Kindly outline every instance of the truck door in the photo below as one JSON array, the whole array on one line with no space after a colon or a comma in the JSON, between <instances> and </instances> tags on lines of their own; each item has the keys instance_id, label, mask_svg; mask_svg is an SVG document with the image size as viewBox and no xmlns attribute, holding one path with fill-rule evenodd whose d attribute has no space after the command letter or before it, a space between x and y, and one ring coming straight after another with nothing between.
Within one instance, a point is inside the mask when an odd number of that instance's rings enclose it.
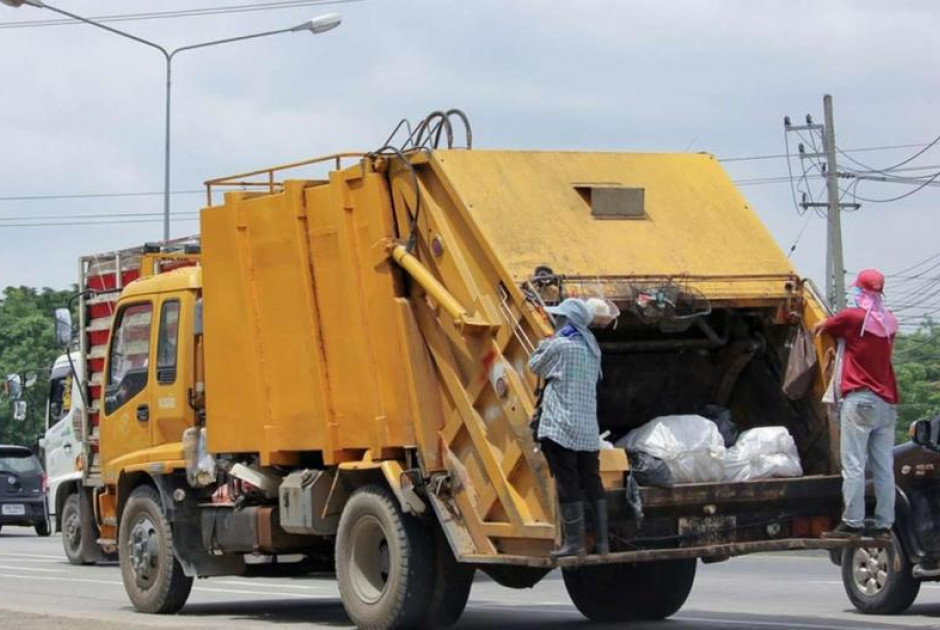
<instances>
[{"instance_id":1,"label":"truck door","mask_svg":"<svg viewBox=\"0 0 940 630\"><path fill-rule=\"evenodd\" d=\"M188 402L188 392L192 382L191 371L192 361L180 357L192 357L191 334L181 334L181 330L192 330L192 318L195 308L195 299L193 293L180 293L161 296L157 326L155 380L153 399L155 407L151 415L152 445L158 445L181 441L184 430L194 424L194 413Z\"/></svg>"},{"instance_id":2,"label":"truck door","mask_svg":"<svg viewBox=\"0 0 940 630\"><path fill-rule=\"evenodd\" d=\"M104 468L108 468L115 458L149 448L151 444L151 421L153 403L152 398L153 388L149 386L153 379L150 352L153 334L153 304L149 300L122 305L115 319L106 368L103 414L100 427L101 439L101 458Z\"/></svg>"}]
</instances>

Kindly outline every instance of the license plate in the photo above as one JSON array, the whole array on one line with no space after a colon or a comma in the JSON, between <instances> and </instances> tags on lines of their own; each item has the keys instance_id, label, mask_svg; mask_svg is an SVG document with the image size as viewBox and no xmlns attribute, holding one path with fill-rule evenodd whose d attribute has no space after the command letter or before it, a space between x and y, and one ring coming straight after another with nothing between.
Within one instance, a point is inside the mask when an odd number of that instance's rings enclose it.
<instances>
[{"instance_id":1,"label":"license plate","mask_svg":"<svg viewBox=\"0 0 940 630\"><path fill-rule=\"evenodd\" d=\"M22 516L26 513L24 504L3 504L0 508L0 514L7 516Z\"/></svg>"},{"instance_id":2,"label":"license plate","mask_svg":"<svg viewBox=\"0 0 940 630\"><path fill-rule=\"evenodd\" d=\"M735 540L735 533L736 517L732 516L686 517L680 518L678 522L678 534L683 537L683 544L687 546L692 545L713 544Z\"/></svg>"}]
</instances>

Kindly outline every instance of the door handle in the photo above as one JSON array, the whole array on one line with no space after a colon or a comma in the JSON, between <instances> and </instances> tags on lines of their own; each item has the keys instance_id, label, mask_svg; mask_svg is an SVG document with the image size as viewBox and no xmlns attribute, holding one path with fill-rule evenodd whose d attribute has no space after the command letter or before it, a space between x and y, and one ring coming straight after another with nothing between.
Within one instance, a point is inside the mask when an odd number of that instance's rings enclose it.
<instances>
[{"instance_id":1,"label":"door handle","mask_svg":"<svg viewBox=\"0 0 940 630\"><path fill-rule=\"evenodd\" d=\"M137 407L136 413L136 417L139 422L149 422L149 406L145 404Z\"/></svg>"},{"instance_id":2,"label":"door handle","mask_svg":"<svg viewBox=\"0 0 940 630\"><path fill-rule=\"evenodd\" d=\"M72 449L72 448L71 444L67 443L63 446L63 450L67 453L70 453Z\"/></svg>"}]
</instances>

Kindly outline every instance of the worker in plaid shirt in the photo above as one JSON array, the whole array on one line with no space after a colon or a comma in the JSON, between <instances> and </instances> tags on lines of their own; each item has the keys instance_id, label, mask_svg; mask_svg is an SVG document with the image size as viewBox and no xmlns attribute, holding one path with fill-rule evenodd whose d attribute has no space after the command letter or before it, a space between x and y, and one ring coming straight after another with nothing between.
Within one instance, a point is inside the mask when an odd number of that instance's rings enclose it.
<instances>
[{"instance_id":1,"label":"worker in plaid shirt","mask_svg":"<svg viewBox=\"0 0 940 630\"><path fill-rule=\"evenodd\" d=\"M600 442L597 415L597 384L601 375L601 351L589 327L595 319L595 312L585 300L567 299L557 306L546 309L558 319L563 317L563 324L555 335L541 342L529 361L529 368L545 381L539 426L537 435L557 486L563 526L563 545L550 553L554 557L585 554L584 500L592 501L595 513L597 554L609 553L607 526L607 505L599 471L599 456Z\"/></svg>"}]
</instances>

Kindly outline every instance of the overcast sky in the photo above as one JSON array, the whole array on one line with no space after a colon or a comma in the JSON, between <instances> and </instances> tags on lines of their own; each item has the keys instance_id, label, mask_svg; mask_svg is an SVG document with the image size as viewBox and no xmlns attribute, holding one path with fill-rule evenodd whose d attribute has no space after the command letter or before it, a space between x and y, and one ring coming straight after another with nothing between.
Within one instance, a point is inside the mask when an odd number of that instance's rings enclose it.
<instances>
[{"instance_id":1,"label":"overcast sky","mask_svg":"<svg viewBox=\"0 0 940 630\"><path fill-rule=\"evenodd\" d=\"M709 151L723 159L784 153L783 115L801 123L806 112L823 121L822 94L834 95L837 144L843 149L926 144L938 136L940 4L935 0L891 2L857 0L827 1L683 0L612 1L378 0L309 3L266 0L179 0L143 2L56 0L59 7L88 17L228 6L295 5L288 8L180 18L124 21L111 24L169 48L292 25L321 12L341 12L344 25L324 35L291 34L183 53L174 60L173 187L174 237L197 232L195 213L202 203L201 182L211 177L338 151L375 149L401 117L418 119L433 109L460 107L471 116L476 147L676 152ZM163 60L155 51L87 25L16 27L16 22L57 19L50 11L0 6L0 77L3 95L0 122L0 284L65 287L75 279L77 256L161 238L161 195L22 200L14 197L161 192L163 183ZM940 253L935 218L940 189L931 186L897 203L868 203L844 218L845 259L849 271L873 265L895 273ZM797 215L783 158L724 162L783 249L789 249L803 229L793 260L801 271L823 283L825 220ZM918 150L909 147L849 153L856 159L877 169L897 163ZM866 181L856 188L861 197L885 198L911 191L912 185ZM91 225L88 215L142 213L147 223ZM940 170L939 147L906 165L926 168L902 174L921 177ZM896 294L934 291L933 287L898 278ZM932 261L907 273L938 276ZM821 178L803 182L823 201ZM862 168L840 157L842 167Z\"/></svg>"}]
</instances>

